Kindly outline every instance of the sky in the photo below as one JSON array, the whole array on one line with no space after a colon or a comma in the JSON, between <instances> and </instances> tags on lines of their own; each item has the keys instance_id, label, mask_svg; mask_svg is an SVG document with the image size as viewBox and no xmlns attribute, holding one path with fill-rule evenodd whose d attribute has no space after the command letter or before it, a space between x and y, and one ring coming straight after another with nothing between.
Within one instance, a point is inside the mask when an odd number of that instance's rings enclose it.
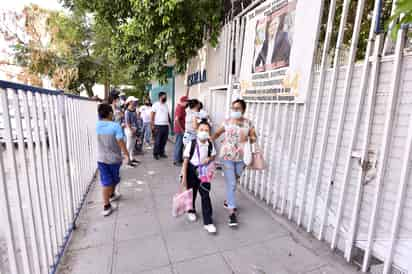
<instances>
[{"instance_id":1,"label":"sky","mask_svg":"<svg viewBox=\"0 0 412 274\"><path fill-rule=\"evenodd\" d=\"M0 9L5 9L19 11L23 9L23 7L32 3L39 5L39 6L44 8L58 10L62 9L62 7L58 0L9 0L5 0L4 2L3 0Z\"/></svg>"}]
</instances>

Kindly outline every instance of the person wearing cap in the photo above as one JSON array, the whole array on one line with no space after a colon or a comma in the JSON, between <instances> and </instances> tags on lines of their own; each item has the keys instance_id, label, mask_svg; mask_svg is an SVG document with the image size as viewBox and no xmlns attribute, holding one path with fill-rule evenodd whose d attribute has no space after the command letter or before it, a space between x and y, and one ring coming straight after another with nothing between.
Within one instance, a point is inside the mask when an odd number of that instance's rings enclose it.
<instances>
[{"instance_id":1,"label":"person wearing cap","mask_svg":"<svg viewBox=\"0 0 412 274\"><path fill-rule=\"evenodd\" d=\"M175 109L174 130L175 135L176 137L175 141L174 160L174 165L178 166L182 165L183 161L183 148L184 146L183 141L183 137L185 132L185 128L186 110L188 103L189 87L186 88L186 93L184 96L180 97L180 99Z\"/></svg>"},{"instance_id":2,"label":"person wearing cap","mask_svg":"<svg viewBox=\"0 0 412 274\"><path fill-rule=\"evenodd\" d=\"M183 137L185 130L186 106L187 108L188 97L186 96L182 96L179 101L179 102L176 107L175 111L174 128L175 137L176 137L175 141L174 160L174 165L179 166L183 163Z\"/></svg>"},{"instance_id":3,"label":"person wearing cap","mask_svg":"<svg viewBox=\"0 0 412 274\"><path fill-rule=\"evenodd\" d=\"M134 159L134 149L136 144L138 128L139 128L138 121L138 116L136 112L137 103L138 99L133 96L129 96L125 103L126 107L125 116L125 131L127 140L126 141L127 150L129 151L129 161L128 165L133 167L140 162Z\"/></svg>"}]
</instances>

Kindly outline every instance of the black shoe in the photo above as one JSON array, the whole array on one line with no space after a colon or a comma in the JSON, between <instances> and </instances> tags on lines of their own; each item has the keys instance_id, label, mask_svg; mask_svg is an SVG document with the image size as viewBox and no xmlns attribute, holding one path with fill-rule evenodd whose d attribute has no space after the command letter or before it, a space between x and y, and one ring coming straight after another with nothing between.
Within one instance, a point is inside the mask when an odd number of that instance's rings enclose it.
<instances>
[{"instance_id":1,"label":"black shoe","mask_svg":"<svg viewBox=\"0 0 412 274\"><path fill-rule=\"evenodd\" d=\"M169 157L165 154L160 155L161 158L167 158Z\"/></svg>"},{"instance_id":2,"label":"black shoe","mask_svg":"<svg viewBox=\"0 0 412 274\"><path fill-rule=\"evenodd\" d=\"M128 164L128 166L132 167L136 167L136 164L133 163L133 161L129 161Z\"/></svg>"},{"instance_id":3,"label":"black shoe","mask_svg":"<svg viewBox=\"0 0 412 274\"><path fill-rule=\"evenodd\" d=\"M154 159L159 160L160 159L159 155L154 155Z\"/></svg>"},{"instance_id":4,"label":"black shoe","mask_svg":"<svg viewBox=\"0 0 412 274\"><path fill-rule=\"evenodd\" d=\"M237 217L236 216L234 212L233 215L232 213L229 217L229 220L228 225L231 227L237 227L238 225Z\"/></svg>"},{"instance_id":5,"label":"black shoe","mask_svg":"<svg viewBox=\"0 0 412 274\"><path fill-rule=\"evenodd\" d=\"M135 164L140 164L141 162L137 160L132 160L131 162Z\"/></svg>"},{"instance_id":6,"label":"black shoe","mask_svg":"<svg viewBox=\"0 0 412 274\"><path fill-rule=\"evenodd\" d=\"M225 199L223 206L225 207L223 208L229 209L228 206L227 201ZM237 212L237 208L232 209L235 211L233 212Z\"/></svg>"}]
</instances>

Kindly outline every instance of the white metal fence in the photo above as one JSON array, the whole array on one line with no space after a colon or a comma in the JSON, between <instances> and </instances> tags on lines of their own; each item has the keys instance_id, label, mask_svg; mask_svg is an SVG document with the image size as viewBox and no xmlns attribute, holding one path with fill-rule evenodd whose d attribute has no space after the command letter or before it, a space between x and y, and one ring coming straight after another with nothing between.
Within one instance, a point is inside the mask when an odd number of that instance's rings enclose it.
<instances>
[{"instance_id":1,"label":"white metal fence","mask_svg":"<svg viewBox=\"0 0 412 274\"><path fill-rule=\"evenodd\" d=\"M0 273L54 273L72 230L86 193L96 171L96 144L94 130L97 117L95 102L64 94L60 92L0 81L1 122L0 133L0 205L1 209L0 236Z\"/></svg>"},{"instance_id":2,"label":"white metal fence","mask_svg":"<svg viewBox=\"0 0 412 274\"><path fill-rule=\"evenodd\" d=\"M379 268L381 273L412 273L412 182L412 53L406 51L408 26L399 30L396 41L390 42L389 35L380 29L379 16L383 1L376 0L370 17L365 16L365 0L356 1L356 17L353 22L350 46L342 53L344 33L347 29L347 18L351 1L324 0L329 3L328 22L324 22L326 36L319 43L320 53L319 64L314 64L308 99L305 103L249 101L247 115L254 121L268 166L264 172L247 171L241 182L242 186L264 201L275 210L327 243L334 249L341 250L348 261L358 260L363 272ZM361 23L365 18L371 18L369 35L363 61L356 61ZM231 40L241 52L243 46L243 27L237 27L240 32ZM338 26L334 26L334 18L339 3L341 10ZM246 16L234 20L231 24L244 24ZM334 30L339 31L335 42L331 38ZM241 56L235 54L237 62L241 62ZM388 44L392 45L393 50L388 50Z\"/></svg>"}]
</instances>

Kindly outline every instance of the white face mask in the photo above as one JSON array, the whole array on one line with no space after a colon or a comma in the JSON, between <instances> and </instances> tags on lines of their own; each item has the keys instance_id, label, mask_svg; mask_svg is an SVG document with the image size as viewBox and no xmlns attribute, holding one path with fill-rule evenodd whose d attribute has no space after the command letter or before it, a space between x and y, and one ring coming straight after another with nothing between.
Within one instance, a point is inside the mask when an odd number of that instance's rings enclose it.
<instances>
[{"instance_id":1,"label":"white face mask","mask_svg":"<svg viewBox=\"0 0 412 274\"><path fill-rule=\"evenodd\" d=\"M230 117L234 119L240 119L242 117L242 113L241 112L237 112L233 111L230 113Z\"/></svg>"},{"instance_id":2,"label":"white face mask","mask_svg":"<svg viewBox=\"0 0 412 274\"><path fill-rule=\"evenodd\" d=\"M199 131L197 134L197 136L200 141L204 141L208 139L209 139L209 133L205 131Z\"/></svg>"}]
</instances>

